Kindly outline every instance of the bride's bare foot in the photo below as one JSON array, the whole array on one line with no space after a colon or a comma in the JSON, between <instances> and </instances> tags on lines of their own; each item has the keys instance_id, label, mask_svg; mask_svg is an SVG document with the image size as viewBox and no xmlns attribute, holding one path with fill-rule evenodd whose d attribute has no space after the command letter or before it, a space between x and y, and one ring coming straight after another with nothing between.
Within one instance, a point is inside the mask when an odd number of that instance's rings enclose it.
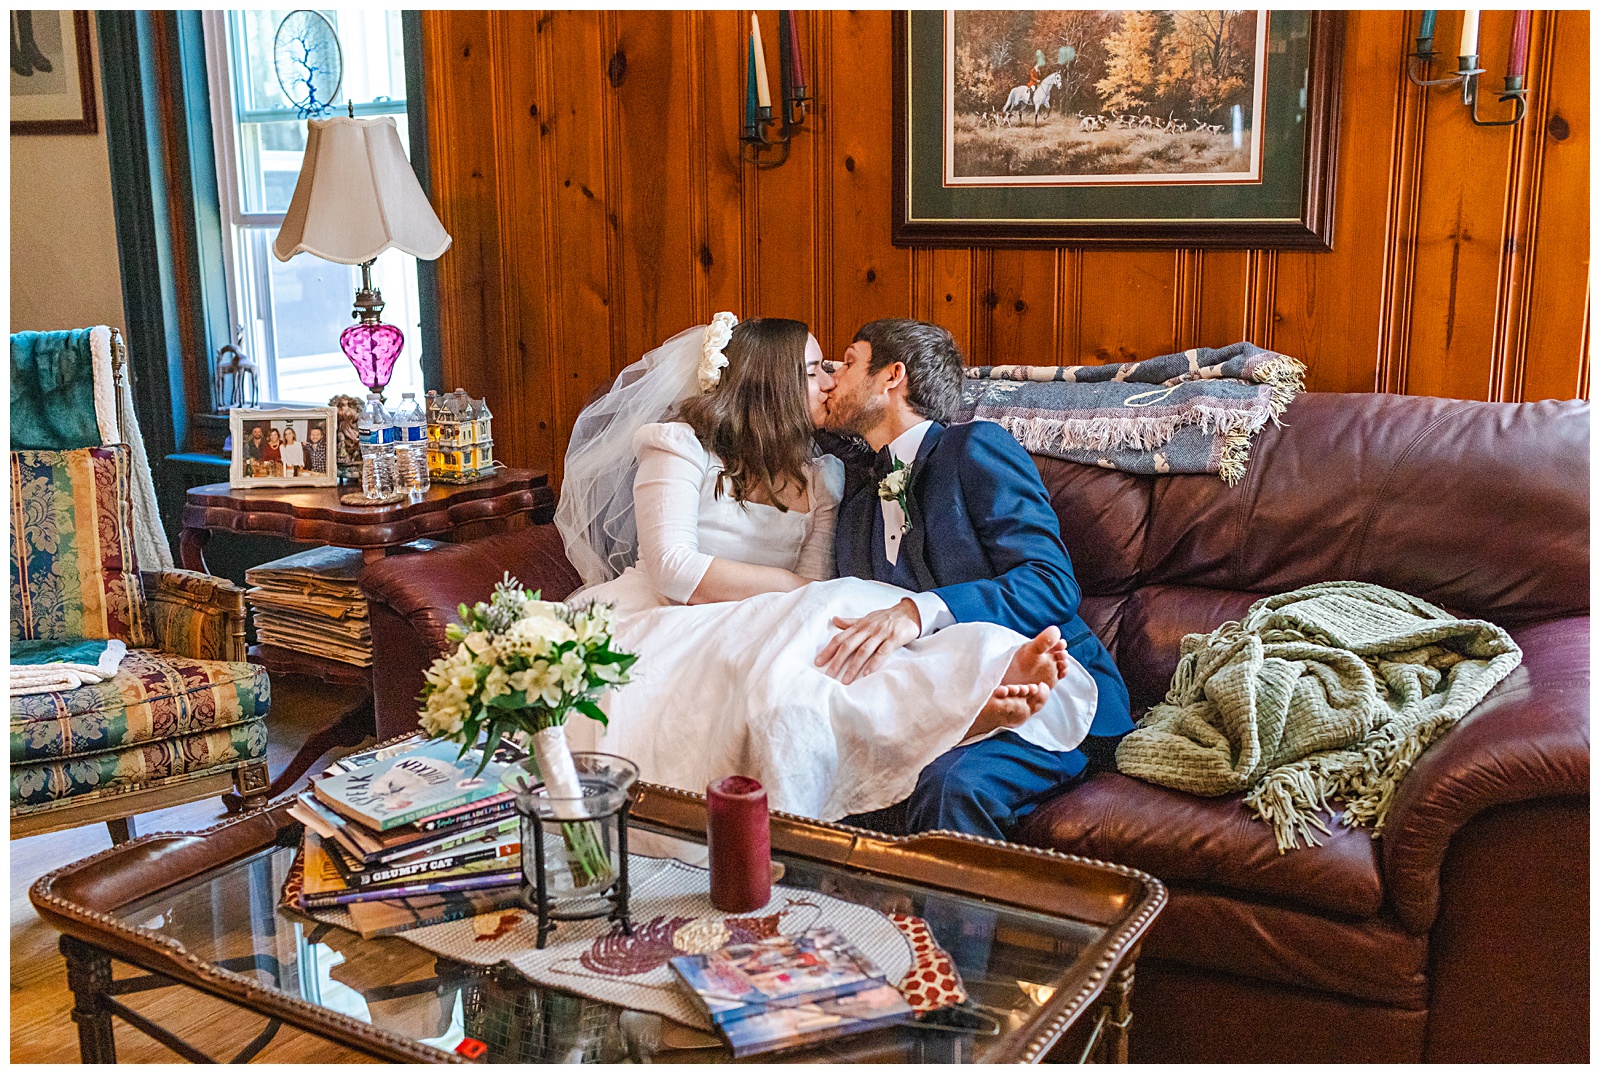
<instances>
[{"instance_id":1,"label":"bride's bare foot","mask_svg":"<svg viewBox=\"0 0 1600 1074\"><path fill-rule=\"evenodd\" d=\"M1058 628L1049 625L1035 637L1021 646L1015 653L1001 681L1006 685L1043 683L1050 689L1064 676L1066 669L1066 649Z\"/></svg>"},{"instance_id":2,"label":"bride's bare foot","mask_svg":"<svg viewBox=\"0 0 1600 1074\"><path fill-rule=\"evenodd\" d=\"M1050 688L1042 683L1002 684L996 688L969 729L965 738L984 734L997 729L1018 727L1042 708L1049 695Z\"/></svg>"}]
</instances>

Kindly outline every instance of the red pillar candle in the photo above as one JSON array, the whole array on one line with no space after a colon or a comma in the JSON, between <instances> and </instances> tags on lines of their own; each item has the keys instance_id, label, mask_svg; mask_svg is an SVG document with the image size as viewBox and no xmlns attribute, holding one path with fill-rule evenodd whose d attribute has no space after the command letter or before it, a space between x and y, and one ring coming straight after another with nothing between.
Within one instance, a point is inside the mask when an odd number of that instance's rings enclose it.
<instances>
[{"instance_id":1,"label":"red pillar candle","mask_svg":"<svg viewBox=\"0 0 1600 1074\"><path fill-rule=\"evenodd\" d=\"M1506 75L1508 79L1512 78L1521 79L1525 76L1526 71L1529 43L1529 35L1531 10L1517 10L1515 14L1515 18L1511 40L1510 51Z\"/></svg>"},{"instance_id":2,"label":"red pillar candle","mask_svg":"<svg viewBox=\"0 0 1600 1074\"><path fill-rule=\"evenodd\" d=\"M707 834L710 864L710 894L713 905L719 910L731 913L750 913L766 905L771 896L770 831L766 791L758 781L744 776L730 776L713 782L707 786Z\"/></svg>"}]
</instances>

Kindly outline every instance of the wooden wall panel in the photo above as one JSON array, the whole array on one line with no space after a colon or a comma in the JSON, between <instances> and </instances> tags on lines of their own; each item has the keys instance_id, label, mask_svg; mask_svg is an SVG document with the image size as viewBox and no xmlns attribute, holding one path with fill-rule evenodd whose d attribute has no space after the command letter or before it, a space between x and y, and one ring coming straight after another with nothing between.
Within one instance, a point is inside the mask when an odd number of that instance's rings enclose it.
<instances>
[{"instance_id":1,"label":"wooden wall panel","mask_svg":"<svg viewBox=\"0 0 1600 1074\"><path fill-rule=\"evenodd\" d=\"M881 11L837 11L813 15L828 31L830 63L826 78L819 81L822 117L832 154L827 176L831 200L831 320L818 338L829 357L838 357L862 324L881 316L911 316L911 251L891 245L888 206L892 193L892 114L886 104L893 89L889 64L862 65L859 56L891 54L890 22ZM790 210L805 213L803 205Z\"/></svg>"},{"instance_id":2,"label":"wooden wall panel","mask_svg":"<svg viewBox=\"0 0 1600 1074\"><path fill-rule=\"evenodd\" d=\"M1530 230L1531 245L1523 305L1521 383L1513 383L1507 398L1537 399L1587 397L1589 294L1590 207L1589 203L1591 142L1587 108L1590 97L1589 17L1587 11L1535 12L1535 19L1544 21L1543 47L1536 51L1532 62L1546 96L1535 101L1542 158L1532 181L1538 209L1537 225Z\"/></svg>"},{"instance_id":3,"label":"wooden wall panel","mask_svg":"<svg viewBox=\"0 0 1600 1074\"><path fill-rule=\"evenodd\" d=\"M1395 178L1396 96L1404 91L1394 75L1410 33L1405 12L1371 11L1347 22L1343 86L1389 87L1389 92L1344 93L1340 110L1339 167L1333 251L1326 253L1283 251L1278 258L1272 333L1275 347L1308 363L1308 387L1325 391L1369 391L1375 388L1383 296L1382 286L1350 286L1383 264L1391 230L1384 226L1389 185Z\"/></svg>"},{"instance_id":4,"label":"wooden wall panel","mask_svg":"<svg viewBox=\"0 0 1600 1074\"><path fill-rule=\"evenodd\" d=\"M1068 364L1136 361L1173 351L1173 308L1176 292L1173 253L1159 250L1115 251L1088 248L1082 256L1080 312L1081 330L1077 354Z\"/></svg>"},{"instance_id":5,"label":"wooden wall panel","mask_svg":"<svg viewBox=\"0 0 1600 1074\"><path fill-rule=\"evenodd\" d=\"M689 125L681 120L692 110L698 88L690 85L693 67L673 60L689 53L691 13L629 9L614 14L616 37L610 44L606 94L617 110L607 139L614 154L615 213L608 222L610 233L627 237L617 244L622 308L610 318L622 328L620 343L611 354L613 373L688 325L696 323L695 282L697 251L692 220L694 157Z\"/></svg>"},{"instance_id":6,"label":"wooden wall panel","mask_svg":"<svg viewBox=\"0 0 1600 1074\"><path fill-rule=\"evenodd\" d=\"M437 207L456 244L439 262L443 362L447 381L490 396L502 460L557 470L573 417L600 383L664 339L720 310L806 319L830 356L840 354L861 322L880 316L919 316L949 327L972 364L1124 361L1245 338L1306 360L1312 390L1406 392L1486 399L1587 397L1589 375L1588 12L1535 12L1531 33L1531 117L1513 131L1472 126L1456 93L1412 87L1402 69L1419 14L1367 9L1347 15L1333 251L896 249L890 242L891 132L890 14L881 10L798 13L815 106L782 167L758 169L740 156L748 11L628 11L425 13L424 47ZM1484 11L1481 38L1489 88L1503 71L1511 13ZM777 83L776 17L762 12L770 76ZM1453 42L1460 13L1441 12L1439 41Z\"/></svg>"}]
</instances>

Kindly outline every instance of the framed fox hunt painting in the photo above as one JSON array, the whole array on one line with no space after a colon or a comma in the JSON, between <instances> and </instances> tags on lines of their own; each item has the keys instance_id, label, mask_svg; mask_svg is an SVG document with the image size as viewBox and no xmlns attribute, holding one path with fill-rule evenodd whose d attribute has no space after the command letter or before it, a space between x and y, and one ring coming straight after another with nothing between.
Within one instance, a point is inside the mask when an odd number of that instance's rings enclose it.
<instances>
[{"instance_id":1,"label":"framed fox hunt painting","mask_svg":"<svg viewBox=\"0 0 1600 1074\"><path fill-rule=\"evenodd\" d=\"M1062 245L1261 247L1329 249L1331 240L1343 12L1302 11L969 10L897 12L894 25L895 195L893 239L896 245Z\"/></svg>"}]
</instances>

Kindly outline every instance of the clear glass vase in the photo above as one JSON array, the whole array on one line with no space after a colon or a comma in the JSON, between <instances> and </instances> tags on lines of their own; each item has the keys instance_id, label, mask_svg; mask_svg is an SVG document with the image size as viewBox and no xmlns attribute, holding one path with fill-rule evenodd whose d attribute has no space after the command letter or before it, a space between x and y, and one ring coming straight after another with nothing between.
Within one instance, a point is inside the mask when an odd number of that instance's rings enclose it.
<instances>
[{"instance_id":1,"label":"clear glass vase","mask_svg":"<svg viewBox=\"0 0 1600 1074\"><path fill-rule=\"evenodd\" d=\"M578 919L626 912L625 892L616 890L624 873L626 806L639 770L622 757L601 753L578 752L570 754L581 796L552 795L534 757L508 770L503 781L517 793L516 803L521 819L521 861L524 895L530 907L551 920Z\"/></svg>"}]
</instances>

